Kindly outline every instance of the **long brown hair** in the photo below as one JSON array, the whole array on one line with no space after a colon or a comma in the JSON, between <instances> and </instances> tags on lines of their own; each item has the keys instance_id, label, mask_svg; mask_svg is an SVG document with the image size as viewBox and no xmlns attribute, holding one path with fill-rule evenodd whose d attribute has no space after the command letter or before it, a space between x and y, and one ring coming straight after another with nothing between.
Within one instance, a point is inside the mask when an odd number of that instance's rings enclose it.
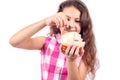
<instances>
[{"instance_id":1,"label":"long brown hair","mask_svg":"<svg viewBox=\"0 0 120 80\"><path fill-rule=\"evenodd\" d=\"M62 12L65 7L68 7L73 6L78 9L81 13L80 18L81 18L80 20L81 32L78 34L81 34L82 37L85 42L85 45L84 50L85 50L84 54L82 58L86 66L88 66L88 74L90 74L90 78L93 80L95 77L95 73L99 65L96 53L97 51L95 43L95 38L92 28L92 23L89 12L85 4L80 0L67 0L63 2L59 5L58 12ZM59 29L55 27L51 27L51 35L60 33L60 30Z\"/></svg>"}]
</instances>

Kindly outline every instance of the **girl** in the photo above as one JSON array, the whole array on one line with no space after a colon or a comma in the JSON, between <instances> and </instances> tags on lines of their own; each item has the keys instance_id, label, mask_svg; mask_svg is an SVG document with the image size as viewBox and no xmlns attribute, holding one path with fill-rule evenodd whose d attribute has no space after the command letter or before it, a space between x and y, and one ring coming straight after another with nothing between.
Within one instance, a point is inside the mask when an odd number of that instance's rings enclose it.
<instances>
[{"instance_id":1,"label":"girl","mask_svg":"<svg viewBox=\"0 0 120 80\"><path fill-rule=\"evenodd\" d=\"M96 64L97 59L96 58L96 48L94 35L92 29L92 24L90 16L87 8L85 4L80 0L66 0L59 5L59 8L57 13L49 17L43 19L37 22L26 27L15 34L11 37L10 41L9 41L11 45L17 48L20 48L32 50L41 50L41 80L85 80L87 76L87 74L90 74L90 79L93 80L95 76L96 68L97 65ZM83 39L83 40L85 43L85 45L81 47L75 46L77 45L71 44L67 45L67 49L63 52L60 51L61 42L60 41L61 37L64 33L71 32L73 31L79 33ZM33 35L45 27L46 26L50 26L50 36L44 37L45 36L32 37ZM67 27L68 29L70 25L71 26L69 31L66 30Z\"/></svg>"}]
</instances>

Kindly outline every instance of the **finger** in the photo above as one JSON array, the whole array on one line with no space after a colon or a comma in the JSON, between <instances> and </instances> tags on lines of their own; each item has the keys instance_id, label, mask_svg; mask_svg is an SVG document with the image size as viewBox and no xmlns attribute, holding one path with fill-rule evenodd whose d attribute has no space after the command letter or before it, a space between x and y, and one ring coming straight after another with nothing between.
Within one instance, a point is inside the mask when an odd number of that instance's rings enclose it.
<instances>
[{"instance_id":1,"label":"finger","mask_svg":"<svg viewBox=\"0 0 120 80\"><path fill-rule=\"evenodd\" d=\"M85 51L83 47L82 48L82 55L81 56L85 55L84 54L84 50Z\"/></svg>"},{"instance_id":2,"label":"finger","mask_svg":"<svg viewBox=\"0 0 120 80\"><path fill-rule=\"evenodd\" d=\"M79 56L80 49L81 48L77 46L74 54L77 56Z\"/></svg>"},{"instance_id":3,"label":"finger","mask_svg":"<svg viewBox=\"0 0 120 80\"><path fill-rule=\"evenodd\" d=\"M60 14L63 21L63 23L62 27L67 26L68 25L68 21L66 15L61 12L61 14Z\"/></svg>"},{"instance_id":4,"label":"finger","mask_svg":"<svg viewBox=\"0 0 120 80\"><path fill-rule=\"evenodd\" d=\"M75 53L76 50L76 46L72 46L69 53L69 56L72 57L76 56Z\"/></svg>"},{"instance_id":5,"label":"finger","mask_svg":"<svg viewBox=\"0 0 120 80\"><path fill-rule=\"evenodd\" d=\"M59 15L57 15L57 18L59 22L59 27L63 27L64 26L64 22L61 16Z\"/></svg>"},{"instance_id":6,"label":"finger","mask_svg":"<svg viewBox=\"0 0 120 80\"><path fill-rule=\"evenodd\" d=\"M79 55L82 56L83 56L84 52L84 48L82 46L80 49Z\"/></svg>"},{"instance_id":7,"label":"finger","mask_svg":"<svg viewBox=\"0 0 120 80\"><path fill-rule=\"evenodd\" d=\"M65 51L65 55L67 55L68 56L71 48L72 46L73 45L68 45L66 50Z\"/></svg>"},{"instance_id":8,"label":"finger","mask_svg":"<svg viewBox=\"0 0 120 80\"><path fill-rule=\"evenodd\" d=\"M58 29L59 27L59 19L58 21L57 17L54 17L53 21L55 24Z\"/></svg>"}]
</instances>

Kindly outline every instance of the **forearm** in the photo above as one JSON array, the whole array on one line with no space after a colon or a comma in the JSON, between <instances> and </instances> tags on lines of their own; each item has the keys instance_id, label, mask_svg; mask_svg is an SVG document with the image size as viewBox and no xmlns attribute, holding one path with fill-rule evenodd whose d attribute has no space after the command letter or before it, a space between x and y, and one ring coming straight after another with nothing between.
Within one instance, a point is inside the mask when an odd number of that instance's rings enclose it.
<instances>
[{"instance_id":1,"label":"forearm","mask_svg":"<svg viewBox=\"0 0 120 80\"><path fill-rule=\"evenodd\" d=\"M80 77L80 75L77 64L75 60L73 61L71 61L67 60L67 64L68 72L68 80L81 80Z\"/></svg>"},{"instance_id":2,"label":"forearm","mask_svg":"<svg viewBox=\"0 0 120 80\"><path fill-rule=\"evenodd\" d=\"M10 45L11 44L14 46L16 46L23 41L26 40L32 36L36 33L43 28L44 28L45 25L46 27L45 20L40 20L42 21L37 22L26 27L19 31L11 37L10 41Z\"/></svg>"}]
</instances>

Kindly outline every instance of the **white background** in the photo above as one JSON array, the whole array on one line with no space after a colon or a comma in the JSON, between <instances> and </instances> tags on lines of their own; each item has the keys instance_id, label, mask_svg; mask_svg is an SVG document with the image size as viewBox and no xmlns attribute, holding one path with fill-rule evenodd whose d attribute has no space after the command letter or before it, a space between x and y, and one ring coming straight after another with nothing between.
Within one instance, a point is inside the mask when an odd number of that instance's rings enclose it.
<instances>
[{"instance_id":1,"label":"white background","mask_svg":"<svg viewBox=\"0 0 120 80\"><path fill-rule=\"evenodd\" d=\"M44 18L45 17L49 16L57 12L58 6L58 5L62 0L0 0L0 80L40 80L41 76L40 67L40 51L32 51L14 48L13 47L9 45L9 40L12 35L19 30L28 25ZM84 1L88 7L93 23L96 40L98 51L98 57L100 61L100 67L98 71L97 72L96 79L94 80L120 80L119 71L120 73L120 60L119 56L120 52L119 50L120 42L120 35L119 37L120 31L119 29L120 25L120 17L119 0L84 0ZM36 34L37 35L46 35L46 34L48 30L46 27L46 31L42 31Z\"/></svg>"}]
</instances>

